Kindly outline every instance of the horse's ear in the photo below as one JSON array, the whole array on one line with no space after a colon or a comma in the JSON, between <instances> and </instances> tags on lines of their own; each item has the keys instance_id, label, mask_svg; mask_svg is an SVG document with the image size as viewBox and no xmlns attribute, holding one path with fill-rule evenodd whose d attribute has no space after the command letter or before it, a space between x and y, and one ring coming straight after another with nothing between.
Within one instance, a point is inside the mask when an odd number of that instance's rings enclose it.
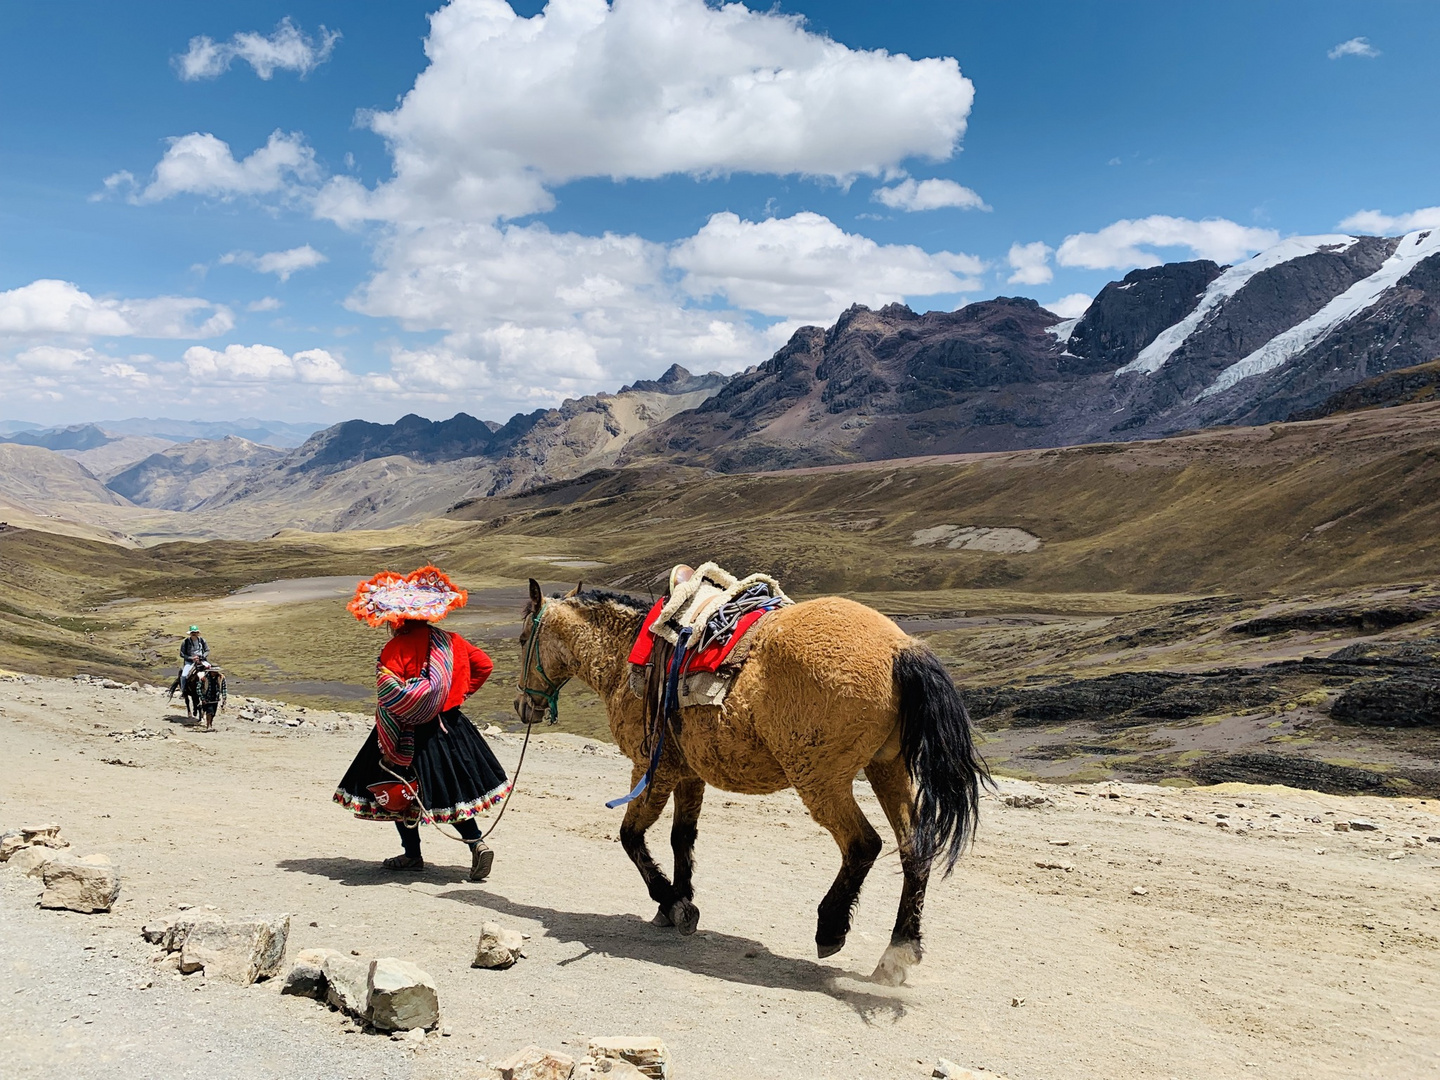
<instances>
[{"instance_id":1,"label":"horse's ear","mask_svg":"<svg viewBox=\"0 0 1440 1080\"><path fill-rule=\"evenodd\" d=\"M532 611L537 611L543 606L544 600L543 593L539 584L534 578L529 579L529 588L530 606Z\"/></svg>"},{"instance_id":2,"label":"horse's ear","mask_svg":"<svg viewBox=\"0 0 1440 1080\"><path fill-rule=\"evenodd\" d=\"M575 597L580 594L583 582L577 582L575 588L568 593L565 598L567 599Z\"/></svg>"}]
</instances>

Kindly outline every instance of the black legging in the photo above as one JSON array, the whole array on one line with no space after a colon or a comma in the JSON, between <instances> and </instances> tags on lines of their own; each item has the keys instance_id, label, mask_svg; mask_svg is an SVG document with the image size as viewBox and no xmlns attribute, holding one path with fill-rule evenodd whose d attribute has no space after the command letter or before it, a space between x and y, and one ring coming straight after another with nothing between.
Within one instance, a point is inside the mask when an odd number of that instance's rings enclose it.
<instances>
[{"instance_id":1,"label":"black legging","mask_svg":"<svg viewBox=\"0 0 1440 1080\"><path fill-rule=\"evenodd\" d=\"M408 825L400 821L394 822L400 835L404 853L408 857L421 858L421 847L420 830L417 825ZM451 823L456 830L469 844L473 845L481 839L481 832L478 822L473 818L467 818L456 822Z\"/></svg>"}]
</instances>

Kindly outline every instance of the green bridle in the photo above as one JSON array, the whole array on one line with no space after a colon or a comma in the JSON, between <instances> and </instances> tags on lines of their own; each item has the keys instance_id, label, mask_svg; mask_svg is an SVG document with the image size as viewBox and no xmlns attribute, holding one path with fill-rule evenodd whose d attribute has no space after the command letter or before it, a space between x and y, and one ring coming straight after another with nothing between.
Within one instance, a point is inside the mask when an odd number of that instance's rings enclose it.
<instances>
[{"instance_id":1,"label":"green bridle","mask_svg":"<svg viewBox=\"0 0 1440 1080\"><path fill-rule=\"evenodd\" d=\"M544 670L540 655L539 638L540 624L548 603L543 601L532 617L531 631L527 640L523 665L518 689L532 698L539 698L545 702L551 723L558 721L558 697L560 689L568 682L568 678L557 681L551 679ZM534 688L525 685L526 677L533 663L535 671L547 684L546 689Z\"/></svg>"}]
</instances>

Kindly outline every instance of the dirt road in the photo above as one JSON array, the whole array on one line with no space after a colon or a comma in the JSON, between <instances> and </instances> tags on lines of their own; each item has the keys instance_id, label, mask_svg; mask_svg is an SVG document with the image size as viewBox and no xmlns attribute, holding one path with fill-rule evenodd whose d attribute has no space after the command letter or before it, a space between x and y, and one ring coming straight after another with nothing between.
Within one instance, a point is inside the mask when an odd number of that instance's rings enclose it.
<instances>
[{"instance_id":1,"label":"dirt road","mask_svg":"<svg viewBox=\"0 0 1440 1080\"><path fill-rule=\"evenodd\" d=\"M1168 789L1122 785L1047 788L1008 780L985 802L979 842L951 879L933 881L926 913L928 955L905 988L890 990L866 981L887 940L900 884L894 856L882 857L868 883L847 949L822 963L813 957L814 910L839 862L833 845L789 793L760 799L709 791L698 844L700 932L688 940L648 924L653 908L615 839L619 815L601 804L628 787L628 770L611 748L556 734L534 741L519 792L496 838L497 868L486 884L466 883L459 844L427 837L429 872L391 878L376 864L399 849L392 828L350 819L328 797L362 736L312 711L297 728L240 722L231 711L209 735L186 730L155 695L60 681L0 681L0 828L54 819L81 853L106 852L120 865L124 891L110 916L46 912L30 907L39 887L0 868L1 1036L7 1076L336 1076L493 1077L488 1064L531 1042L575 1053L594 1035L651 1034L667 1040L680 1078L926 1077L940 1056L1019 1079L1418 1077L1440 1075L1440 844L1440 806L1435 801L1347 799L1277 788ZM281 998L274 982L243 990L157 972L138 930L184 903L229 914L293 912L291 951L318 945L414 960L436 978L450 1037L433 1036L415 1051L377 1036L347 1033L340 1017L309 1000ZM480 922L490 917L531 934L527 958L505 973L469 968ZM510 735L494 740L501 759L512 765L520 742ZM1005 794L1049 797L1036 809L1004 805ZM1376 830L1336 832L1334 822L1367 819ZM111 736L144 726L165 738ZM862 782L862 806L882 821Z\"/></svg>"}]
</instances>

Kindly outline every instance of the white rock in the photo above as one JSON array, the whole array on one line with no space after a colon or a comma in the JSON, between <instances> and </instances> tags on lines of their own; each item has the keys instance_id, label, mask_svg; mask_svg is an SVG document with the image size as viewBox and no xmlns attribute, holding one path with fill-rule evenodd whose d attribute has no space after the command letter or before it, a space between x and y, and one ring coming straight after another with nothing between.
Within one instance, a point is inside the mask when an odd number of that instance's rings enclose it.
<instances>
[{"instance_id":1,"label":"white rock","mask_svg":"<svg viewBox=\"0 0 1440 1080\"><path fill-rule=\"evenodd\" d=\"M180 970L187 973L204 969L207 978L219 977L244 986L277 974L284 956L290 921L288 914L277 917L239 921L201 920L195 922L184 940L181 950Z\"/></svg>"},{"instance_id":2,"label":"white rock","mask_svg":"<svg viewBox=\"0 0 1440 1080\"><path fill-rule=\"evenodd\" d=\"M46 863L41 872L45 887L39 903L42 908L74 910L85 913L109 912L120 892L120 876L104 855L92 855L80 860L71 856L60 856Z\"/></svg>"},{"instance_id":3,"label":"white rock","mask_svg":"<svg viewBox=\"0 0 1440 1080\"><path fill-rule=\"evenodd\" d=\"M438 995L433 978L413 963L393 958L380 958L371 962L367 982L370 1020L380 1030L403 1030L426 1029L436 1026L439 1020Z\"/></svg>"},{"instance_id":4,"label":"white rock","mask_svg":"<svg viewBox=\"0 0 1440 1080\"><path fill-rule=\"evenodd\" d=\"M502 1080L570 1080L575 1070L574 1059L559 1051L549 1051L531 1044L493 1066L499 1071Z\"/></svg>"},{"instance_id":5,"label":"white rock","mask_svg":"<svg viewBox=\"0 0 1440 1080\"><path fill-rule=\"evenodd\" d=\"M326 983L326 1000L330 1005L361 1019L369 1019L369 989L368 982L370 962L334 952L325 958L322 968Z\"/></svg>"},{"instance_id":6,"label":"white rock","mask_svg":"<svg viewBox=\"0 0 1440 1080\"><path fill-rule=\"evenodd\" d=\"M58 849L68 847L70 842L59 835L60 826L54 823L37 826L24 826L17 830L10 830L0 835L0 862L6 862L17 852L27 847L38 846Z\"/></svg>"},{"instance_id":7,"label":"white rock","mask_svg":"<svg viewBox=\"0 0 1440 1080\"><path fill-rule=\"evenodd\" d=\"M1380 827L1376 824L1365 819L1352 819L1347 823L1350 831L1378 831ZM1337 828L1342 823L1336 822Z\"/></svg>"},{"instance_id":8,"label":"white rock","mask_svg":"<svg viewBox=\"0 0 1440 1080\"><path fill-rule=\"evenodd\" d=\"M16 870L22 877L41 877L45 866L56 858L60 857L56 850L51 848L34 846L22 848L11 857L6 865Z\"/></svg>"},{"instance_id":9,"label":"white rock","mask_svg":"<svg viewBox=\"0 0 1440 1080\"><path fill-rule=\"evenodd\" d=\"M495 969L505 969L511 967L521 955L524 943L523 936L517 931L504 927L493 921L487 921L482 924L481 933L472 967Z\"/></svg>"},{"instance_id":10,"label":"white rock","mask_svg":"<svg viewBox=\"0 0 1440 1080\"><path fill-rule=\"evenodd\" d=\"M622 1059L603 1058L598 1061L587 1059L577 1066L572 1076L572 1080L645 1080L646 1074L630 1063Z\"/></svg>"},{"instance_id":11,"label":"white rock","mask_svg":"<svg viewBox=\"0 0 1440 1080\"><path fill-rule=\"evenodd\" d=\"M668 1080L671 1074L671 1058L666 1043L654 1037L610 1037L592 1039L589 1045L589 1057L597 1063L606 1058L625 1060L635 1066L646 1076L654 1080Z\"/></svg>"},{"instance_id":12,"label":"white rock","mask_svg":"<svg viewBox=\"0 0 1440 1080\"><path fill-rule=\"evenodd\" d=\"M1052 805L1052 801L1048 796L1028 794L1011 794L1004 796L1003 801L1005 805L1014 808L1037 808Z\"/></svg>"}]
</instances>

